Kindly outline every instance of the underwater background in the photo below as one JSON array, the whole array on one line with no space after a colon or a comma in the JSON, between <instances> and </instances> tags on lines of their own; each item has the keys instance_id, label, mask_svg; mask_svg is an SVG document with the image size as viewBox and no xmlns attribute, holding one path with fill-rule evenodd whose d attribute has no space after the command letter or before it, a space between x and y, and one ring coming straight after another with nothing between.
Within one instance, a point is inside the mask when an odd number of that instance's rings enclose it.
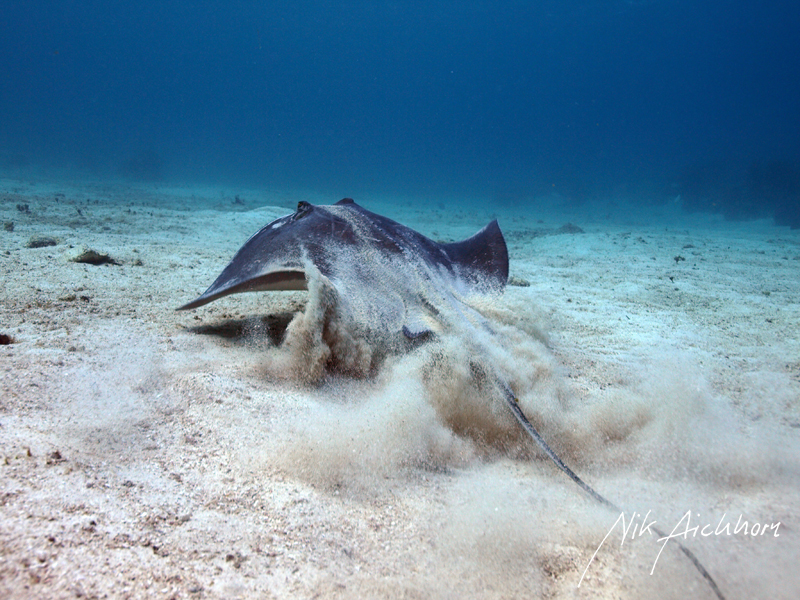
<instances>
[{"instance_id":1,"label":"underwater background","mask_svg":"<svg viewBox=\"0 0 800 600\"><path fill-rule=\"evenodd\" d=\"M709 581L677 548L666 548L644 524L651 516L667 532L685 522L685 543L728 599L800 599L800 66L800 2L613 0L410 2L2 0L0 15L0 598L429 598L678 599L714 597ZM496 218L507 244L509 280L502 295L462 300L459 283L412 281L419 249L390 260L369 239L355 260L339 255L355 283L323 285L320 269L303 262L310 290L233 295L193 311L174 310L202 294L251 235L307 202L327 205L344 197L442 243L464 240ZM503 401L504 382L547 444L589 485L627 512L629 524L585 494L525 438ZM364 332L398 297L407 300L409 322L425 321L437 333L406 343L397 319L386 324L404 343L396 349ZM339 318L337 304L363 308L352 322Z\"/></svg>"},{"instance_id":2,"label":"underwater background","mask_svg":"<svg viewBox=\"0 0 800 600\"><path fill-rule=\"evenodd\" d=\"M62 176L210 184L260 185L317 191L335 198L375 193L533 207L543 198L555 196L571 206L626 196L645 206L677 201L687 210L720 212L730 219L775 217L779 224L800 227L800 5L794 1L583 0L426 2L352 1L345 2L163 1L155 2L6 0L0 22L0 177L58 174Z\"/></svg>"}]
</instances>

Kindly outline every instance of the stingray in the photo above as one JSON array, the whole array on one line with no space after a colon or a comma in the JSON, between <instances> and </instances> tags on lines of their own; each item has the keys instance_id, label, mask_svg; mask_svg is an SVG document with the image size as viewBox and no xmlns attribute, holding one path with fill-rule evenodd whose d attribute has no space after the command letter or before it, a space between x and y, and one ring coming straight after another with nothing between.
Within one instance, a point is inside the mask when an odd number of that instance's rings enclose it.
<instances>
[{"instance_id":1,"label":"stingray","mask_svg":"<svg viewBox=\"0 0 800 600\"><path fill-rule=\"evenodd\" d=\"M507 246L497 221L493 220L476 234L460 242L439 243L395 221L364 209L348 197L332 205L314 205L301 201L295 212L271 222L249 238L209 288L196 299L182 306L178 310L194 309L231 294L247 292L307 289L307 283L315 270L328 281L335 292L338 306L362 334L394 343L424 339L454 325L453 319L459 319L461 327L491 329L487 320L470 305L470 298L501 293L507 284L509 265ZM524 413L507 381L495 372L494 378L506 404L522 428L558 468L598 502L616 512L623 512L576 475L550 447ZM724 598L715 581L689 549L676 542L720 599ZM650 526L661 538L668 537L660 529Z\"/></svg>"},{"instance_id":2,"label":"stingray","mask_svg":"<svg viewBox=\"0 0 800 600\"><path fill-rule=\"evenodd\" d=\"M479 320L477 313L466 308L470 297L502 292L508 277L508 254L505 241L496 220L463 242L440 244L394 221L366 210L348 198L327 207L300 202L296 212L269 223L248 240L214 282L200 297L178 308L182 310L197 308L227 295L245 292L306 289L310 269L317 269L331 284L343 309L353 323L368 334L390 340L402 337L413 339L442 330L446 325L445 313L447 308Z\"/></svg>"}]
</instances>

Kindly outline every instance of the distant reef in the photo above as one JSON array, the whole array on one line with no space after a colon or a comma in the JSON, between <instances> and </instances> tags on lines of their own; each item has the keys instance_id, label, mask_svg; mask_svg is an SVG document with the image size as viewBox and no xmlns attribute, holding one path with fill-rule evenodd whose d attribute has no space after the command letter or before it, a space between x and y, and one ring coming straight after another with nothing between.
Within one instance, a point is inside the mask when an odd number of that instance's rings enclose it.
<instances>
[{"instance_id":1,"label":"distant reef","mask_svg":"<svg viewBox=\"0 0 800 600\"><path fill-rule=\"evenodd\" d=\"M683 208L690 212L717 212L732 220L746 220L772 217L778 225L788 226L793 229L800 228L800 165L792 161L780 160L752 161L744 170L722 162L707 162L694 164L685 169L680 178L680 189Z\"/></svg>"}]
</instances>

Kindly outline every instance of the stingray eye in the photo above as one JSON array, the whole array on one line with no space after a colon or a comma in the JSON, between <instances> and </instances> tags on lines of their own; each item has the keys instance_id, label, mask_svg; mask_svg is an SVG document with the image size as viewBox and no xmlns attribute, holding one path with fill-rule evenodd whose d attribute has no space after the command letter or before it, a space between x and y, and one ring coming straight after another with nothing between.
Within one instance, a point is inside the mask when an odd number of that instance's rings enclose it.
<instances>
[{"instance_id":1,"label":"stingray eye","mask_svg":"<svg viewBox=\"0 0 800 600\"><path fill-rule=\"evenodd\" d=\"M308 213L312 209L312 205L305 201L300 201L297 206L296 217L298 218L303 216Z\"/></svg>"}]
</instances>

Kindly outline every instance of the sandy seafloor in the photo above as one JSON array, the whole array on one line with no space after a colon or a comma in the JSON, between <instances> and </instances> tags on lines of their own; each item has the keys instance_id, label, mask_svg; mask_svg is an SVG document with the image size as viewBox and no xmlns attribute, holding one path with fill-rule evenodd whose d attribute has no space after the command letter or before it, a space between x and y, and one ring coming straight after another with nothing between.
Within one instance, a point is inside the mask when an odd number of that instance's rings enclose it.
<instances>
[{"instance_id":1,"label":"sandy seafloor","mask_svg":"<svg viewBox=\"0 0 800 600\"><path fill-rule=\"evenodd\" d=\"M339 198L281 192L5 179L0 182L0 221L9 224L0 233L0 332L14 342L0 347L0 598L712 598L710 589L683 555L646 532L623 539L617 526L586 570L589 560L619 516L593 502L520 435L497 399L469 375L469 340L432 341L404 356L391 357L366 379L335 374L312 386L269 368L280 352L265 330L305 305L306 292L238 295L188 313L173 310L205 290L250 234L303 200L329 204ZM509 243L511 275L530 284L512 286L485 311L503 333L506 372L530 417L567 463L599 491L631 513L647 513L665 530L710 526L685 541L729 598L800 598L800 233L767 222L729 223L707 215L683 215L674 206L644 218L624 203L571 216L558 207L529 215L524 207L462 206L445 200L416 204L397 199L364 197L360 204L441 240L461 239L497 216ZM70 261L87 246L120 263L92 266ZM57 245L27 248L34 236L51 236ZM570 219L585 233L555 233Z\"/></svg>"}]
</instances>

